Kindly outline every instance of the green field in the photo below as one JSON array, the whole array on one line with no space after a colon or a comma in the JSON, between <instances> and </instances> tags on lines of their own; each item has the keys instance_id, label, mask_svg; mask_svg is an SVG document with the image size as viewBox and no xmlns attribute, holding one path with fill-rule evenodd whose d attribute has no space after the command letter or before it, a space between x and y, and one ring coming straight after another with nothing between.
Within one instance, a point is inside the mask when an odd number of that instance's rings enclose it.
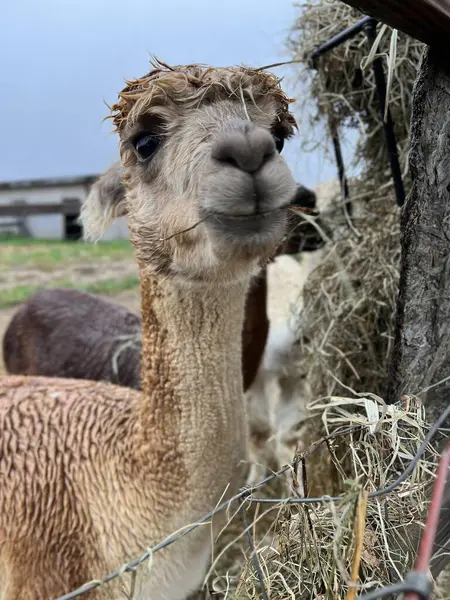
<instances>
[{"instance_id":1,"label":"green field","mask_svg":"<svg viewBox=\"0 0 450 600\"><path fill-rule=\"evenodd\" d=\"M40 240L15 236L0 236L0 270L13 269L20 265L50 270L62 264L70 264L78 261L95 260L107 257L111 259L134 259L134 249L129 240L120 240L105 242L92 243L81 241Z\"/></svg>"},{"instance_id":2,"label":"green field","mask_svg":"<svg viewBox=\"0 0 450 600\"><path fill-rule=\"evenodd\" d=\"M69 287L106 295L114 294L137 287L140 281L135 267L134 248L128 240L92 243L80 241L39 240L14 236L0 236L0 308L15 306L40 289L48 287Z\"/></svg>"}]
</instances>

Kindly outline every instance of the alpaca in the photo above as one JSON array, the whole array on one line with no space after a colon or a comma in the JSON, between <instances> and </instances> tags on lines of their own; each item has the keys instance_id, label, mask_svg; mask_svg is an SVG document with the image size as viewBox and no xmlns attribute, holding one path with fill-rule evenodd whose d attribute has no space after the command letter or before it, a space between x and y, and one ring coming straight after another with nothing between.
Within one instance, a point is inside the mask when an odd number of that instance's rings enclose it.
<instances>
[{"instance_id":1,"label":"alpaca","mask_svg":"<svg viewBox=\"0 0 450 600\"><path fill-rule=\"evenodd\" d=\"M195 65L170 67L158 61L147 75L129 82L110 111L120 140L129 228L140 272L142 317L142 392L102 382L7 375L0 380L1 451L0 456L0 597L4 600L49 600L115 569L144 550L198 519L240 488L245 480L248 437L241 368L241 337L246 293L251 278L275 251L287 229L287 208L297 187L281 152L284 140L293 134L295 122L278 78L264 70L241 67L214 68ZM152 557L152 564L136 570L133 599L185 600L203 581L211 556L211 530L203 525ZM82 220L91 237L99 237L110 218L99 206L83 205ZM97 599L130 597L117 579L89 595ZM222 513L213 519L213 534L226 518Z\"/></svg>"},{"instance_id":2,"label":"alpaca","mask_svg":"<svg viewBox=\"0 0 450 600\"><path fill-rule=\"evenodd\" d=\"M141 317L118 304L97 295L68 288L41 289L21 304L13 316L3 337L3 359L7 372L11 374L36 375L105 381L141 390Z\"/></svg>"},{"instance_id":3,"label":"alpaca","mask_svg":"<svg viewBox=\"0 0 450 600\"><path fill-rule=\"evenodd\" d=\"M269 320L267 314L267 266L263 266L259 274L252 279L246 302L244 326L242 335L243 345L243 372L244 390L246 391L253 385L259 369L269 333ZM111 219L128 215L125 200L124 170L121 164L118 160L110 166L92 185L89 195L90 202L98 208L98 218L101 222L105 214ZM325 242L316 227L304 220L301 216L291 212L289 216L288 232L283 242L276 251L275 255L288 254L296 254L300 252L313 252L323 247ZM315 192L298 183L295 195L291 202L293 206L308 208L315 211L317 204L317 198ZM318 219L321 229L325 228L324 224ZM272 262L272 257L268 262Z\"/></svg>"},{"instance_id":4,"label":"alpaca","mask_svg":"<svg viewBox=\"0 0 450 600\"><path fill-rule=\"evenodd\" d=\"M106 381L141 390L140 341L140 318L122 306L96 295L71 289L55 288L36 292L22 304L12 318L3 338L3 358L6 369L11 374L37 375ZM244 391L250 388L256 376L266 344L269 328L267 313L267 272L265 266L260 273L253 278L247 295L242 340L243 345L242 362ZM295 219L290 219L291 223L298 221L298 227L292 230L277 250L276 255L285 253L294 254L301 248L305 251L310 251L323 243L312 231L305 228L297 215ZM114 164L98 181L93 191L94 195L106 191L102 201L107 209L106 198L114 205L123 200L122 195L124 188L121 178L110 175L118 170ZM315 193L302 186L298 186L293 205L315 209ZM120 185L119 191L113 184Z\"/></svg>"}]
</instances>

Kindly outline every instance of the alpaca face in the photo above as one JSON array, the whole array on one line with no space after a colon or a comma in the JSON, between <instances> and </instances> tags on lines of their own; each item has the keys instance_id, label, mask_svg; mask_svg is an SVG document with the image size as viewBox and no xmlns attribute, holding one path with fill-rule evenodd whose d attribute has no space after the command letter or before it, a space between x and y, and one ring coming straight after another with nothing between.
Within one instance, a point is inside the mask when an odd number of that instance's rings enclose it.
<instances>
[{"instance_id":1,"label":"alpaca face","mask_svg":"<svg viewBox=\"0 0 450 600\"><path fill-rule=\"evenodd\" d=\"M244 68L210 69L195 66L171 68L158 64L156 69L143 78L130 83L120 95L120 100L112 109L114 121L119 134L131 238L137 250L138 259L145 266L188 281L228 281L246 277L275 252L285 232L288 206L296 193L297 186L281 154L284 140L292 134L295 122L288 110L288 101L273 75Z\"/></svg>"}]
</instances>

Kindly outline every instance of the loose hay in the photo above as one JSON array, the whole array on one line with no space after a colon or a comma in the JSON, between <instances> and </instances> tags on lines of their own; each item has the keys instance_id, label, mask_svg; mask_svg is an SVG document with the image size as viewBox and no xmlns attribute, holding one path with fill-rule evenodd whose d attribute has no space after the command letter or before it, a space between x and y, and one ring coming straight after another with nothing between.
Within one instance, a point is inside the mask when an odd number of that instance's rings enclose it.
<instances>
[{"instance_id":1,"label":"loose hay","mask_svg":"<svg viewBox=\"0 0 450 600\"><path fill-rule=\"evenodd\" d=\"M339 431L348 431L340 437L345 441L345 455L338 468L345 493L337 504L323 502L306 505L277 503L273 505L246 505L248 525L253 534L267 594L272 600L351 599L354 591L360 592L400 580L414 564L421 529L426 517L429 487L435 472L438 456L430 445L412 475L390 494L376 498L367 498L368 493L385 487L396 480L413 458L428 429L423 408L418 400L406 398L400 404L387 406L377 397L370 395L358 398L332 397L325 402L313 402L312 411L321 413L331 450L343 446L331 437ZM234 532L241 536L237 545L230 545L231 563L224 569L219 562L209 581L208 590L202 593L201 598L232 598L239 600L260 598L260 582L250 555L248 541L243 535L243 521L235 520L232 526ZM315 450L303 453L306 463L315 461ZM253 493L254 497L262 497L271 493L263 488ZM308 486L308 481L301 480L299 468L299 488ZM219 538L216 551L226 544ZM229 531L226 543L232 537Z\"/></svg>"},{"instance_id":2,"label":"loose hay","mask_svg":"<svg viewBox=\"0 0 450 600\"><path fill-rule=\"evenodd\" d=\"M307 109L300 107L300 113L311 115L311 99L314 112L309 121L314 133L310 136L303 136L311 146L311 139L326 146L316 125L320 121L328 122L331 128L349 126L361 130L355 159L356 163L364 162L365 170L382 181L390 178L381 116L376 95L374 79L370 64L366 64L370 49L366 36L362 32L319 59L316 70L310 60L312 52L320 45L355 22L363 16L360 12L337 0L307 0L296 5L300 14L292 26L288 42L288 47L293 59L301 63L297 79L303 82L311 95L303 100L309 104ZM398 145L402 170L406 173L409 142L412 91L424 45L398 31L395 46L391 47L392 29L385 26L377 51L383 59L386 72L392 75L388 99ZM391 67L386 66L390 55Z\"/></svg>"},{"instance_id":3,"label":"loose hay","mask_svg":"<svg viewBox=\"0 0 450 600\"><path fill-rule=\"evenodd\" d=\"M112 369L115 376L120 382L120 369L126 365L129 357L126 351L130 349L141 352L142 350L142 331L140 328L136 332L125 335L115 337L112 341L117 345L111 359L112 363Z\"/></svg>"}]
</instances>

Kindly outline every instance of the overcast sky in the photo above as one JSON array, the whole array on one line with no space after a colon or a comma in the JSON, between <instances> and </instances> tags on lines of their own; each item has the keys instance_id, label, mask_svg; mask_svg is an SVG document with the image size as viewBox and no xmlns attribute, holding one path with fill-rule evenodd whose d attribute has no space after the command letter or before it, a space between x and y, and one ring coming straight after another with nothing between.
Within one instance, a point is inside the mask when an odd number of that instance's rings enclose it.
<instances>
[{"instance_id":1,"label":"overcast sky","mask_svg":"<svg viewBox=\"0 0 450 600\"><path fill-rule=\"evenodd\" d=\"M108 111L103 101L114 102L125 78L140 76L149 70L149 55L153 54L171 64L202 62L217 66L243 63L258 66L289 58L284 51L286 35L297 11L290 0L227 0L220 2L197 0L17 0L3 3L0 27L1 93L0 180L75 175L100 172L117 158L117 139L111 132L111 121L101 122ZM321 152L313 155L302 153L299 136L288 144L285 154L299 181L310 187L336 176L334 165L326 162ZM275 70L287 77L285 86L292 95L299 94L292 84L292 67Z\"/></svg>"}]
</instances>

